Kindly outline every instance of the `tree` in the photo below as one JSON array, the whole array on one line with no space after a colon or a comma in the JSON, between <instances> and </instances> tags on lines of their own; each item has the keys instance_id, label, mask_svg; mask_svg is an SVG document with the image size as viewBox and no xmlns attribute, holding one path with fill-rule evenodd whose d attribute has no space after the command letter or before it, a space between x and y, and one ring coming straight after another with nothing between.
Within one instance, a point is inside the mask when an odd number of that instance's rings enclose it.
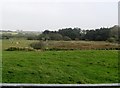
<instances>
[{"instance_id":1,"label":"tree","mask_svg":"<svg viewBox=\"0 0 120 88\"><path fill-rule=\"evenodd\" d=\"M45 40L43 41L48 40L50 39L48 35L49 34L42 34L38 35L38 40Z\"/></svg>"},{"instance_id":2,"label":"tree","mask_svg":"<svg viewBox=\"0 0 120 88\"><path fill-rule=\"evenodd\" d=\"M52 33L48 34L48 35L51 41L52 40L62 40L63 38L63 36L61 34L57 33Z\"/></svg>"},{"instance_id":3,"label":"tree","mask_svg":"<svg viewBox=\"0 0 120 88\"><path fill-rule=\"evenodd\" d=\"M64 35L63 40L68 41L70 41L72 39L67 36L65 36Z\"/></svg>"},{"instance_id":4,"label":"tree","mask_svg":"<svg viewBox=\"0 0 120 88\"><path fill-rule=\"evenodd\" d=\"M49 34L51 32L49 30L45 30L42 34Z\"/></svg>"},{"instance_id":5,"label":"tree","mask_svg":"<svg viewBox=\"0 0 120 88\"><path fill-rule=\"evenodd\" d=\"M110 29L108 28L101 28L99 29L91 30L87 30L86 32L85 39L91 40L94 41L106 41L110 36Z\"/></svg>"},{"instance_id":6,"label":"tree","mask_svg":"<svg viewBox=\"0 0 120 88\"><path fill-rule=\"evenodd\" d=\"M69 28L64 28L66 29L62 29L57 32L63 36L67 36L73 40L75 40L75 38L80 38L80 33L81 29L79 28L73 28L75 29Z\"/></svg>"}]
</instances>

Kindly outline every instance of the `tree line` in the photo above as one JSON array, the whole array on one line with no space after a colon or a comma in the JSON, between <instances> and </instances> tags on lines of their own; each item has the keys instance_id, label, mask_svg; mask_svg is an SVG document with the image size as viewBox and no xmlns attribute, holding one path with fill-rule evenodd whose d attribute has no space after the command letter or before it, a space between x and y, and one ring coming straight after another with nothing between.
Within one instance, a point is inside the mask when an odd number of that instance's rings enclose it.
<instances>
[{"instance_id":1,"label":"tree line","mask_svg":"<svg viewBox=\"0 0 120 88\"><path fill-rule=\"evenodd\" d=\"M58 31L54 31L46 30L40 35L38 37L39 40L63 40L67 41L72 40L80 40L95 41L107 41L114 42L118 41L119 37L118 35L118 31L119 27L118 26L114 26L109 28L104 28L104 27L99 29L91 30L82 30L79 28L69 28L59 29Z\"/></svg>"},{"instance_id":2,"label":"tree line","mask_svg":"<svg viewBox=\"0 0 120 88\"><path fill-rule=\"evenodd\" d=\"M118 36L120 32L119 31L120 27L116 25L115 26L108 28L104 28L103 26L103 28L88 30L83 30L80 28L69 28L59 29L58 31L54 31L46 30L42 32L43 33L38 35L34 34L25 34L19 33L19 34L15 36L9 35L11 34L7 35L2 35L3 39L5 37L9 38L16 37L23 37L28 39L29 40L58 40L56 41L62 40L66 41L75 40L79 40L94 41L105 41L114 42L118 42L120 38L120 36Z\"/></svg>"}]
</instances>

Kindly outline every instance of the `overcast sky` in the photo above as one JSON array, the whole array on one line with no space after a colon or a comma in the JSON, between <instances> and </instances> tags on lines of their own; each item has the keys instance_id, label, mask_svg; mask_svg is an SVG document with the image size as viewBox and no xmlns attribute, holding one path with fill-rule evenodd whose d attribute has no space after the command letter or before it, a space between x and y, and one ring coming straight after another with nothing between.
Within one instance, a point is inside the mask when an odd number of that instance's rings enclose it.
<instances>
[{"instance_id":1,"label":"overcast sky","mask_svg":"<svg viewBox=\"0 0 120 88\"><path fill-rule=\"evenodd\" d=\"M59 30L57 29L72 27L72 28L77 27L81 28L82 29L93 29L103 27L110 27L118 24L118 0L4 0L0 1L2 2L1 6L2 8L0 11L0 29L13 30L23 30L28 31L28 30L32 31L54 30Z\"/></svg>"}]
</instances>

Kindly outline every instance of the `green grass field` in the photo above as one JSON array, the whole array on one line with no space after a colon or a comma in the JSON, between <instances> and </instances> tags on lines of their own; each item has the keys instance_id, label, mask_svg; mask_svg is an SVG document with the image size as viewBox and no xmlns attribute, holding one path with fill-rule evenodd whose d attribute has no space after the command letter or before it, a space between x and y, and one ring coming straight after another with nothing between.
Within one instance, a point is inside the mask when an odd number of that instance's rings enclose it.
<instances>
[{"instance_id":1,"label":"green grass field","mask_svg":"<svg viewBox=\"0 0 120 88\"><path fill-rule=\"evenodd\" d=\"M36 51L27 52L23 51L3 51L3 59L2 57L3 65L3 74L2 78L3 83L43 83L52 84L56 83L61 84L77 84L96 83L117 83L118 81L118 51L114 50L75 50L73 51L44 51L40 52Z\"/></svg>"},{"instance_id":2,"label":"green grass field","mask_svg":"<svg viewBox=\"0 0 120 88\"><path fill-rule=\"evenodd\" d=\"M58 51L31 51L6 51L4 50L12 46L19 47L30 47L29 44L33 42L38 42L34 40L17 39L13 39L11 40L3 40L1 44L0 42L0 47L2 43L2 52L0 55L2 55L2 59L0 60L2 64L0 64L2 68L2 82L5 83L40 83L55 84L53 83L62 84L77 84L96 83L118 83L119 78L118 77L118 51L116 50L86 50L85 49L94 48L101 48L114 47L118 47L118 45L117 44L105 42L101 41L102 42L96 41L98 42L90 41L48 41L48 48L60 48L64 49L65 48L69 49L70 48L83 49L85 50L69 50L65 51L66 50Z\"/></svg>"}]
</instances>

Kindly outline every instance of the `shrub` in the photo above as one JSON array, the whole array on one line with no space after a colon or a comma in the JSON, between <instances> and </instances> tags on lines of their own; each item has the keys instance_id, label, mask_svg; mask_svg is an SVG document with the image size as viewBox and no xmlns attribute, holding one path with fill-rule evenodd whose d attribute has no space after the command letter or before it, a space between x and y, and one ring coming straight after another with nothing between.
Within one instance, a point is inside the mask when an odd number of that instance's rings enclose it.
<instances>
[{"instance_id":1,"label":"shrub","mask_svg":"<svg viewBox=\"0 0 120 88\"><path fill-rule=\"evenodd\" d=\"M112 37L107 40L110 42L115 42L116 41L115 38Z\"/></svg>"},{"instance_id":2,"label":"shrub","mask_svg":"<svg viewBox=\"0 0 120 88\"><path fill-rule=\"evenodd\" d=\"M66 36L65 35L63 39L66 41L70 41L72 39L70 37Z\"/></svg>"},{"instance_id":3,"label":"shrub","mask_svg":"<svg viewBox=\"0 0 120 88\"><path fill-rule=\"evenodd\" d=\"M10 47L5 50L7 51L14 51L19 49L16 47Z\"/></svg>"},{"instance_id":4,"label":"shrub","mask_svg":"<svg viewBox=\"0 0 120 88\"><path fill-rule=\"evenodd\" d=\"M37 40L37 37L35 36L29 36L28 35L27 40Z\"/></svg>"},{"instance_id":5,"label":"shrub","mask_svg":"<svg viewBox=\"0 0 120 88\"><path fill-rule=\"evenodd\" d=\"M75 41L79 41L79 38L75 38Z\"/></svg>"},{"instance_id":6,"label":"shrub","mask_svg":"<svg viewBox=\"0 0 120 88\"><path fill-rule=\"evenodd\" d=\"M63 36L60 34L56 33L53 33L49 34L50 39L53 40L57 40L58 41L63 39Z\"/></svg>"},{"instance_id":7,"label":"shrub","mask_svg":"<svg viewBox=\"0 0 120 88\"><path fill-rule=\"evenodd\" d=\"M31 47L38 50L39 49L45 49L45 43L42 41L38 42L35 42L29 45L31 46Z\"/></svg>"},{"instance_id":8,"label":"shrub","mask_svg":"<svg viewBox=\"0 0 120 88\"><path fill-rule=\"evenodd\" d=\"M34 49L33 48L25 47L17 47L14 46L10 47L4 50L9 51L33 51Z\"/></svg>"}]
</instances>

